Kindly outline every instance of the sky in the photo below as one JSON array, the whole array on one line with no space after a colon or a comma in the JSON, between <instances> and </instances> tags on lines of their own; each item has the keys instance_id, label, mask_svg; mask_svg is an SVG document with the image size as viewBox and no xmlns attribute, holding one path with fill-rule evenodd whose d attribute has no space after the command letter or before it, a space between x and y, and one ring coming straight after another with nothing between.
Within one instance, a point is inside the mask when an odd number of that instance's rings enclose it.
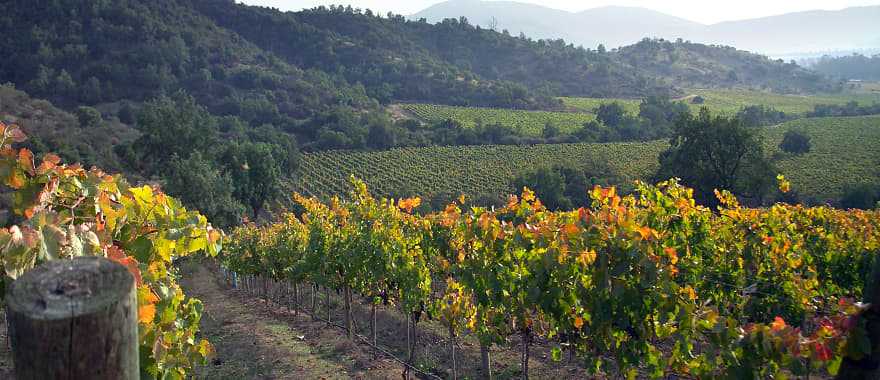
<instances>
[{"instance_id":1,"label":"sky","mask_svg":"<svg viewBox=\"0 0 880 380\"><path fill-rule=\"evenodd\" d=\"M880 0L739 0L735 1L723 0L676 0L672 1L640 0L515 0L521 2L534 3L554 8L576 12L596 7L612 5L645 7L675 16L706 24L775 15L792 12L820 9L827 10L836 10L853 6L880 5ZM391 11L397 14L410 15L441 1L435 0L333 0L329 1L311 0L236 0L249 4L275 7L284 10L298 10L323 5L340 4L378 11L381 15Z\"/></svg>"}]
</instances>

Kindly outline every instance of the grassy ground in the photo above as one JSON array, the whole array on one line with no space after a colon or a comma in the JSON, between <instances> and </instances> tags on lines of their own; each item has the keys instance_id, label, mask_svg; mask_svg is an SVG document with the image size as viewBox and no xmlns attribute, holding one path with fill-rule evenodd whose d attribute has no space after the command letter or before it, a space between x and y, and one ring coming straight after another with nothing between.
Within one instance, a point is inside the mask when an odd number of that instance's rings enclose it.
<instances>
[{"instance_id":1,"label":"grassy ground","mask_svg":"<svg viewBox=\"0 0 880 380\"><path fill-rule=\"evenodd\" d=\"M294 316L283 308L269 304L258 298L245 296L239 292L227 291L208 268L195 262L187 262L183 269L182 285L187 295L201 299L205 306L202 322L202 334L215 346L216 354L210 364L198 370L197 377L207 379L344 379L350 378L379 379L398 377L400 370L387 359L374 359L368 350L350 342L337 332L307 318Z\"/></svg>"},{"instance_id":2,"label":"grassy ground","mask_svg":"<svg viewBox=\"0 0 880 380\"><path fill-rule=\"evenodd\" d=\"M628 180L649 178L657 167L657 156L667 146L665 140L643 143L565 144L526 146L488 146L409 148L378 152L323 152L304 155L292 189L304 193L322 196L347 193L349 174L366 181L370 188L380 194L407 193L429 196L438 194L467 195L504 194L513 191L508 184L519 173L541 166L560 164L584 167L597 160L608 162L612 168ZM880 181L880 116L869 117L801 119L764 130L767 151L782 173L791 179L795 189L806 198L821 201L838 198L846 185L861 182ZM805 155L795 156L783 154L776 148L788 128L802 129L812 137L813 150Z\"/></svg>"}]
</instances>

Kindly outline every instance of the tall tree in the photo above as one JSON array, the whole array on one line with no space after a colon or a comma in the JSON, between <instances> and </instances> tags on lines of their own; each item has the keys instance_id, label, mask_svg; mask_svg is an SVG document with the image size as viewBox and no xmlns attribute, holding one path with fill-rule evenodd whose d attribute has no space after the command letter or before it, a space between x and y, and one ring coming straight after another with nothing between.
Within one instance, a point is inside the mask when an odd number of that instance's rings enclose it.
<instances>
[{"instance_id":1,"label":"tall tree","mask_svg":"<svg viewBox=\"0 0 880 380\"><path fill-rule=\"evenodd\" d=\"M233 181L235 189L233 195L249 207L254 216L258 217L266 204L276 198L281 192L281 179L282 171L277 160L273 156L273 144L245 142L240 144L230 144L221 158L227 172Z\"/></svg>"},{"instance_id":2,"label":"tall tree","mask_svg":"<svg viewBox=\"0 0 880 380\"><path fill-rule=\"evenodd\" d=\"M131 145L137 159L133 165L149 174L162 174L167 168L173 156L186 160L194 152L206 153L215 148L218 141L215 118L203 107L196 103L194 98L181 91L176 93L171 97L163 96L145 104L138 115L136 124L142 135Z\"/></svg>"},{"instance_id":3,"label":"tall tree","mask_svg":"<svg viewBox=\"0 0 880 380\"><path fill-rule=\"evenodd\" d=\"M712 206L718 204L713 191L718 189L728 190L739 196L758 201L773 187L774 170L771 164L765 157L761 140L756 130L745 127L739 119L711 115L707 108L702 108L698 116L686 115L677 122L669 148L660 155L660 167L657 180L677 177L695 190L695 198L705 204Z\"/></svg>"}]
</instances>

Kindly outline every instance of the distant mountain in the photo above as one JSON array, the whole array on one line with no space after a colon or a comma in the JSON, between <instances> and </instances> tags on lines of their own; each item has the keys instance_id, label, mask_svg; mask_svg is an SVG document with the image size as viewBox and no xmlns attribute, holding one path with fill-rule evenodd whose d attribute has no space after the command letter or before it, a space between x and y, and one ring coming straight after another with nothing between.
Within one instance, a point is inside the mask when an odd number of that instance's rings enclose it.
<instances>
[{"instance_id":1,"label":"distant mountain","mask_svg":"<svg viewBox=\"0 0 880 380\"><path fill-rule=\"evenodd\" d=\"M700 39L696 36L690 37L692 40L727 44L743 49L774 55L796 52L875 48L880 47L880 5L874 6L849 8L837 11L812 11L792 13L777 16L715 24L708 27L707 37Z\"/></svg>"},{"instance_id":2,"label":"distant mountain","mask_svg":"<svg viewBox=\"0 0 880 380\"><path fill-rule=\"evenodd\" d=\"M513 34L523 33L530 37L541 39L563 39L576 44L594 48L600 43L610 48L632 44L646 37L690 40L696 42L730 45L741 49L773 56L780 56L798 52L872 48L880 45L880 6L847 8L839 11L812 11L792 13L776 16L706 25L643 8L623 7L604 7L573 13L530 4L507 1L451 0L433 6L411 16L415 20L423 18L430 22L438 22L445 18L465 17L472 23L485 27L495 26L498 31L507 30Z\"/></svg>"}]
</instances>

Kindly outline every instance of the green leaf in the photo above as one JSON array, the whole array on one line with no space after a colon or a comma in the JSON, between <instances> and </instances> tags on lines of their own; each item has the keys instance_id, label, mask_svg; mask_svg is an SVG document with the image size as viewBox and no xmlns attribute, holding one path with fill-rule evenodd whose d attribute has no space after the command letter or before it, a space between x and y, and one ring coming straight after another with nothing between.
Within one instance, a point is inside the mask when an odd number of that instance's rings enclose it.
<instances>
[{"instance_id":1,"label":"green leaf","mask_svg":"<svg viewBox=\"0 0 880 380\"><path fill-rule=\"evenodd\" d=\"M840 369L842 363L843 357L841 356L836 356L828 363L827 368L828 373L832 376L836 376Z\"/></svg>"},{"instance_id":2,"label":"green leaf","mask_svg":"<svg viewBox=\"0 0 880 380\"><path fill-rule=\"evenodd\" d=\"M561 360L562 350L558 347L553 347L551 350L551 356L552 360L557 362Z\"/></svg>"}]
</instances>

